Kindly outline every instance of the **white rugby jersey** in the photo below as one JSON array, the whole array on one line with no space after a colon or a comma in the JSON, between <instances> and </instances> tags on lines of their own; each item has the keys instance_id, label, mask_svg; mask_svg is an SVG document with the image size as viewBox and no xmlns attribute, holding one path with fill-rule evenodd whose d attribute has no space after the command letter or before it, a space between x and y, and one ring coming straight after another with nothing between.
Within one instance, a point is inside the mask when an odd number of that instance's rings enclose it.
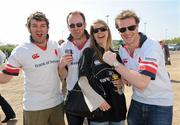
<instances>
[{"instance_id":1,"label":"white rugby jersey","mask_svg":"<svg viewBox=\"0 0 180 125\"><path fill-rule=\"evenodd\" d=\"M142 74L149 76L151 79L150 83L144 91L141 91L135 87L133 87L133 94L132 99L142 103L155 105L170 106L173 104L173 95L171 83L166 69L165 66L163 52L159 44L159 43L147 38L147 37L141 34L140 35L141 37L140 44L139 48L136 48L134 52L133 56L130 56L127 46L120 47L119 52L122 61L128 69L131 69L136 71Z\"/></svg>"},{"instance_id":2,"label":"white rugby jersey","mask_svg":"<svg viewBox=\"0 0 180 125\"><path fill-rule=\"evenodd\" d=\"M67 88L68 90L72 90L75 84L78 80L79 71L78 70L78 63L84 49L90 46L90 40L88 40L85 44L82 49L78 49L75 44L72 43L74 42L72 42L68 40L68 41L65 42L61 44L60 49L60 53L62 54L61 56L65 54L65 50L67 49L71 49L73 54L72 53L73 58L73 62L69 65L68 65L67 69L68 67L68 73L66 79L67 84Z\"/></svg>"},{"instance_id":3,"label":"white rugby jersey","mask_svg":"<svg viewBox=\"0 0 180 125\"><path fill-rule=\"evenodd\" d=\"M5 70L3 70L3 72L11 75L18 75L19 73L19 68L22 68L24 72L24 79L25 77L24 84L24 92L23 103L24 103L23 107L25 111L34 111L41 110L54 107L55 106L59 104L63 101L63 96L61 92L59 87L61 82L58 73L58 64L60 59L60 55L57 42L49 41L47 43L47 49L43 50L31 42L22 44L14 49L9 58Z\"/></svg>"}]
</instances>

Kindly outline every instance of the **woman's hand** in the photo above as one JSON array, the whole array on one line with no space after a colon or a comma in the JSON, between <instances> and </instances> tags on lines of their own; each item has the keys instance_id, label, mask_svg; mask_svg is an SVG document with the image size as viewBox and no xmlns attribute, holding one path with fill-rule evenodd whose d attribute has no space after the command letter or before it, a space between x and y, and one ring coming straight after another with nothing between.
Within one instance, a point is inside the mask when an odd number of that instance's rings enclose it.
<instances>
[{"instance_id":1,"label":"woman's hand","mask_svg":"<svg viewBox=\"0 0 180 125\"><path fill-rule=\"evenodd\" d=\"M120 79L113 81L114 88L115 86L118 90L119 89L123 88L124 85L121 79Z\"/></svg>"},{"instance_id":2,"label":"woman's hand","mask_svg":"<svg viewBox=\"0 0 180 125\"><path fill-rule=\"evenodd\" d=\"M104 111L108 111L111 107L106 101L104 102L99 106L100 110Z\"/></svg>"}]
</instances>

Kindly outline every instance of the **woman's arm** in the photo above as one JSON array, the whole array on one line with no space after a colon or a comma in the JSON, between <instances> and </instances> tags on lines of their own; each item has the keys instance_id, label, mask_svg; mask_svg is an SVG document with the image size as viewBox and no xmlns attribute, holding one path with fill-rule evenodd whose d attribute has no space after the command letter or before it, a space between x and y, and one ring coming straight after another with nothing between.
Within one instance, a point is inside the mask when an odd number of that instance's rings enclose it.
<instances>
[{"instance_id":1,"label":"woman's arm","mask_svg":"<svg viewBox=\"0 0 180 125\"><path fill-rule=\"evenodd\" d=\"M105 111L109 109L110 107L110 105L105 101L101 95L100 95L91 87L89 83L88 78L91 78L92 76L92 68L91 66L93 62L93 53L92 49L88 48L84 50L79 62L79 77L80 77L78 82L80 87L82 91L86 102L91 112L92 111L93 111L99 107L102 111Z\"/></svg>"},{"instance_id":2,"label":"woman's arm","mask_svg":"<svg viewBox=\"0 0 180 125\"><path fill-rule=\"evenodd\" d=\"M86 76L81 76L78 82L78 83L83 93L86 103L88 106L90 110L90 111L94 111L95 110L99 107L102 111L106 111L110 109L111 108L109 104L97 93L95 91L90 85Z\"/></svg>"}]
</instances>

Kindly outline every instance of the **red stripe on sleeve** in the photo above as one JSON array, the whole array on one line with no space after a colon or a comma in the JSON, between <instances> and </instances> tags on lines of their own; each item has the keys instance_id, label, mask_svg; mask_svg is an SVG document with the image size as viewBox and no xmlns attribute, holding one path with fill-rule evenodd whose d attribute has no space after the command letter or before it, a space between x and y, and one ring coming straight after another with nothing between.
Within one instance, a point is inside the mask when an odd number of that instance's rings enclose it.
<instances>
[{"instance_id":1,"label":"red stripe on sleeve","mask_svg":"<svg viewBox=\"0 0 180 125\"><path fill-rule=\"evenodd\" d=\"M158 67L158 65L157 64L153 62L148 62L142 61L139 63L144 64L150 64L156 67Z\"/></svg>"},{"instance_id":2,"label":"red stripe on sleeve","mask_svg":"<svg viewBox=\"0 0 180 125\"><path fill-rule=\"evenodd\" d=\"M19 74L20 69L13 66L9 64L6 64L5 68L2 70L6 70L4 71L11 73L15 73Z\"/></svg>"},{"instance_id":3,"label":"red stripe on sleeve","mask_svg":"<svg viewBox=\"0 0 180 125\"><path fill-rule=\"evenodd\" d=\"M138 68L141 70L145 70L154 74L156 74L157 70L151 67L146 65L143 65Z\"/></svg>"}]
</instances>

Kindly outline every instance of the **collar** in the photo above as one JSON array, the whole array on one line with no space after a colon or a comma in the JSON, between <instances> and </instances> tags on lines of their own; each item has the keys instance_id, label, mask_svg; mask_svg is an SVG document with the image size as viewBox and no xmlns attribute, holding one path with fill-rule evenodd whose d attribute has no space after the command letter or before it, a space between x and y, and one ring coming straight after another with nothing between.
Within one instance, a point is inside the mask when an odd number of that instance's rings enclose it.
<instances>
[{"instance_id":1,"label":"collar","mask_svg":"<svg viewBox=\"0 0 180 125\"><path fill-rule=\"evenodd\" d=\"M147 36L144 34L140 32L139 31L140 39L139 48L141 48L143 44L147 39Z\"/></svg>"},{"instance_id":2,"label":"collar","mask_svg":"<svg viewBox=\"0 0 180 125\"><path fill-rule=\"evenodd\" d=\"M141 32L139 32L140 40L139 44L139 48L141 48L143 44L147 39L147 36ZM127 46L123 40L123 43L121 45L126 48Z\"/></svg>"},{"instance_id":3,"label":"collar","mask_svg":"<svg viewBox=\"0 0 180 125\"><path fill-rule=\"evenodd\" d=\"M31 35L30 34L30 39L31 43L32 43L38 47L39 48L45 51L47 48L47 43L49 38L49 34L47 34L47 35L46 39L47 37L46 42L46 46L45 47L39 46L38 43L37 45L35 41L34 43L34 41Z\"/></svg>"},{"instance_id":4,"label":"collar","mask_svg":"<svg viewBox=\"0 0 180 125\"><path fill-rule=\"evenodd\" d=\"M79 46L77 45L75 41L71 41L80 51L84 46L88 40L87 38L84 42L83 40L83 43Z\"/></svg>"},{"instance_id":5,"label":"collar","mask_svg":"<svg viewBox=\"0 0 180 125\"><path fill-rule=\"evenodd\" d=\"M75 42L73 40L73 35L72 37L71 33L67 39L71 42L80 50L82 49L88 40L90 36L88 32L86 31L88 30L84 30L85 36L86 36L86 40L82 42L84 43L80 46L77 46Z\"/></svg>"}]
</instances>

